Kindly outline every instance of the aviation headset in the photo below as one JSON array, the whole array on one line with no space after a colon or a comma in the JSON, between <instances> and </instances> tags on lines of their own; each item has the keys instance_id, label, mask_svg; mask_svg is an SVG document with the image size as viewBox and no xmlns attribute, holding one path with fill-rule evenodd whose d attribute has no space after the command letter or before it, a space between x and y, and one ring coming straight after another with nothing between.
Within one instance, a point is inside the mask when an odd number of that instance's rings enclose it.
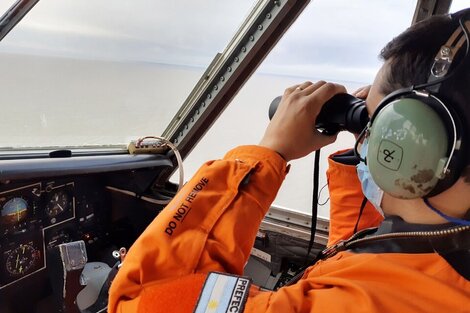
<instances>
[{"instance_id":1,"label":"aviation headset","mask_svg":"<svg viewBox=\"0 0 470 313\"><path fill-rule=\"evenodd\" d=\"M366 159L362 159L368 166L373 180L381 189L395 197L406 199L419 198L436 195L452 186L459 178L467 157L462 145L465 132L461 119L454 109L439 98L438 93L442 83L457 72L467 60L470 47L469 34L470 22L464 15L459 21L459 26L440 49L435 58L427 83L398 90L385 97L378 105L367 126L358 138L358 143L365 135L368 141L368 147ZM460 63L447 75L454 57L466 41L466 52Z\"/></svg>"}]
</instances>

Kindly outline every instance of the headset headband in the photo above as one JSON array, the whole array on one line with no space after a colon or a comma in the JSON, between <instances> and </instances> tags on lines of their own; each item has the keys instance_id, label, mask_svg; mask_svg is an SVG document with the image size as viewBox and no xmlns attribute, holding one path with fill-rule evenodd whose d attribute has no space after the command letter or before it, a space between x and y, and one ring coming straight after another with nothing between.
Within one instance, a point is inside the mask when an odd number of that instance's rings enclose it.
<instances>
[{"instance_id":1,"label":"headset headband","mask_svg":"<svg viewBox=\"0 0 470 313\"><path fill-rule=\"evenodd\" d=\"M460 27L457 28L444 45L442 45L435 57L434 62L431 68L427 83L416 87L415 89L421 89L426 88L434 93L438 92L441 83L449 78L457 72L458 68L448 75L447 74L456 55L464 43L467 42L465 55L462 63L464 63L465 59L469 52L469 35L470 21L463 22L462 17L459 21ZM463 67L462 64L458 67Z\"/></svg>"}]
</instances>

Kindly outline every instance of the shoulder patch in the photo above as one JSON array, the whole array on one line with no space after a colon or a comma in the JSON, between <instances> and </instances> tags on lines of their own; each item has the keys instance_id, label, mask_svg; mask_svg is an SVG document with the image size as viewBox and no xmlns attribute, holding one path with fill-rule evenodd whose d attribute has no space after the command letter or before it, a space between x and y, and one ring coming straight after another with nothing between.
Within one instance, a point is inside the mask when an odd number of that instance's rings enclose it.
<instances>
[{"instance_id":1,"label":"shoulder patch","mask_svg":"<svg viewBox=\"0 0 470 313\"><path fill-rule=\"evenodd\" d=\"M248 296L251 283L251 279L246 277L237 276L224 273L210 272L207 277L197 303L194 313L242 313L244 309Z\"/></svg>"}]
</instances>

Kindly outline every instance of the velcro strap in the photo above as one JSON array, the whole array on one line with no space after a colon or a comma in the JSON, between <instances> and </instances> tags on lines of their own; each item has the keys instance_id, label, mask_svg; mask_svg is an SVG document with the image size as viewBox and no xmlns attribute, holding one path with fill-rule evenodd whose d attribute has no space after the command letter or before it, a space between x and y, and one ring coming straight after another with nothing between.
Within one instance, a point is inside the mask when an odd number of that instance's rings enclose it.
<instances>
[{"instance_id":1,"label":"velcro strap","mask_svg":"<svg viewBox=\"0 0 470 313\"><path fill-rule=\"evenodd\" d=\"M184 313L191 312L194 308L204 282L206 278L206 274L193 274L181 277L164 281L154 285L148 286L145 288L141 295L138 307L138 313ZM121 312L127 312L125 309Z\"/></svg>"},{"instance_id":2,"label":"velcro strap","mask_svg":"<svg viewBox=\"0 0 470 313\"><path fill-rule=\"evenodd\" d=\"M246 277L237 276L224 273L211 272L207 277L194 312L195 313L239 313L243 312L248 296L251 283L251 279Z\"/></svg>"}]
</instances>

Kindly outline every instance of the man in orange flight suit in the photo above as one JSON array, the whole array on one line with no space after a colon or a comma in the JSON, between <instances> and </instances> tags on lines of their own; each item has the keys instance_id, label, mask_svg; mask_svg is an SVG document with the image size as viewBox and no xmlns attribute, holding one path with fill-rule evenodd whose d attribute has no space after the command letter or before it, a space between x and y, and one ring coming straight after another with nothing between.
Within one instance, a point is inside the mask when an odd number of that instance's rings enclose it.
<instances>
[{"instance_id":1,"label":"man in orange flight suit","mask_svg":"<svg viewBox=\"0 0 470 313\"><path fill-rule=\"evenodd\" d=\"M320 81L316 83L308 82L286 89L282 101L259 146L242 146L231 151L221 160L207 162L200 169L144 232L131 248L110 290L109 312L392 312L470 312L469 251L451 243L455 241L444 239L453 249L443 250L425 240L406 243L375 242L336 253L308 268L302 278L296 283L273 292L260 290L243 279L235 280L227 292L225 282L231 281L231 276L207 273L217 272L241 275L250 253L259 225L270 206L288 170L287 161L302 157L336 140L311 130L322 104L337 93L346 92L343 86ZM385 62L369 92L365 90L370 114L386 94L413 81L419 83L426 80L436 52L459 26L455 18L437 17L413 27L390 43L382 53ZM375 235L394 233L440 231L446 235L454 225L441 216L449 216L464 222L470 205L469 160L467 151L466 170L453 186L428 200L445 215L438 215L427 207L421 199L403 200L385 194L378 206L385 214L385 220L369 202L365 207L357 229L380 225ZM354 163L343 161L350 154L344 151L329 157L328 181L331 199L330 245L348 238L353 232L364 196ZM451 82L441 88L440 92L456 94L465 102L457 101L464 113L466 132L469 132L470 118L470 81L467 61L465 70L453 76L459 83ZM470 227L462 226L467 239ZM424 50L409 54L413 47ZM400 78L394 76L397 71L402 73Z\"/></svg>"}]
</instances>

